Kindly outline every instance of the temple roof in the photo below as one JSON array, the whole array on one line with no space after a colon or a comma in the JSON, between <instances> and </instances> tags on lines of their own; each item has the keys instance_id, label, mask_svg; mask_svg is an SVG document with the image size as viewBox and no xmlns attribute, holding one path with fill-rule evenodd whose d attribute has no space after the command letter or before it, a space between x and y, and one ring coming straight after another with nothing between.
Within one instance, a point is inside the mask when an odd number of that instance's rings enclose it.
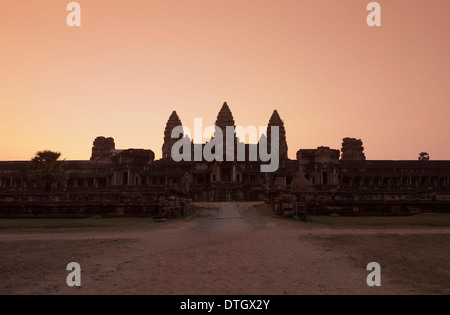
<instances>
[{"instance_id":1,"label":"temple roof","mask_svg":"<svg viewBox=\"0 0 450 315\"><path fill-rule=\"evenodd\" d=\"M173 111L168 120L166 124L164 135L164 138L165 142L168 141L170 141L173 128L177 127L178 126L182 126L182 125L181 121L176 112L177 111Z\"/></svg>"},{"instance_id":2,"label":"temple roof","mask_svg":"<svg viewBox=\"0 0 450 315\"><path fill-rule=\"evenodd\" d=\"M182 125L181 121L176 112L177 111L173 111L169 118L167 123L166 126L171 126L171 127L175 126L179 126Z\"/></svg>"},{"instance_id":3,"label":"temple roof","mask_svg":"<svg viewBox=\"0 0 450 315\"><path fill-rule=\"evenodd\" d=\"M441 169L450 170L450 161L444 160L421 161L417 160L356 160L340 160L341 168L350 169L374 169L378 170L385 169L434 169ZM403 174L399 171L398 175L400 176Z\"/></svg>"},{"instance_id":4,"label":"temple roof","mask_svg":"<svg viewBox=\"0 0 450 315\"><path fill-rule=\"evenodd\" d=\"M272 115L269 121L269 126L284 126L284 122L283 121L280 117L277 111L278 110L274 110Z\"/></svg>"},{"instance_id":5,"label":"temple roof","mask_svg":"<svg viewBox=\"0 0 450 315\"><path fill-rule=\"evenodd\" d=\"M218 114L216 122L216 126L223 128L227 126L234 126L235 124L231 111L227 103L225 101L221 109Z\"/></svg>"}]
</instances>

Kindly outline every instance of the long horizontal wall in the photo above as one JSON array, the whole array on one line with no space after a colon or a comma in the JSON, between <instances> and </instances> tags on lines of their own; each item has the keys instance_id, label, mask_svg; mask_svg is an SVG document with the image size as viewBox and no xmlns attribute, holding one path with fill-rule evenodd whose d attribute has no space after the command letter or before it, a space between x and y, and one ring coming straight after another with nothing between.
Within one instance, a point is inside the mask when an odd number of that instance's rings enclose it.
<instances>
[{"instance_id":1,"label":"long horizontal wall","mask_svg":"<svg viewBox=\"0 0 450 315\"><path fill-rule=\"evenodd\" d=\"M311 214L329 215L334 213L345 216L379 216L402 215L409 215L421 212L450 212L450 191L437 193L427 190L417 191L410 191L406 190L402 191L387 190L383 191L366 191L322 190L318 190L306 192L293 192L287 187L273 187L267 191L266 203L270 204L276 214L286 217L290 217L294 215L297 206Z\"/></svg>"},{"instance_id":2,"label":"long horizontal wall","mask_svg":"<svg viewBox=\"0 0 450 315\"><path fill-rule=\"evenodd\" d=\"M81 218L99 215L105 217L124 217L128 216L139 217L153 216L163 214L167 214L170 216L176 216L184 214L186 209L187 200L183 194L164 192L153 192L134 190L128 191L105 191L101 192L97 191L65 192L38 193L24 192L16 192L0 193L0 218Z\"/></svg>"}]
</instances>

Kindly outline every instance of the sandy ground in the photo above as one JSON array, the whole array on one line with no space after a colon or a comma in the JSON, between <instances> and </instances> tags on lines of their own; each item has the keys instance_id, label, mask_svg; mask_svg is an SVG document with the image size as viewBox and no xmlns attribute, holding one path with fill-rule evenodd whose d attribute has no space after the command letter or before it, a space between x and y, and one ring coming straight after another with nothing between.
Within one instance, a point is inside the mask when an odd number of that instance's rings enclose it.
<instances>
[{"instance_id":1,"label":"sandy ground","mask_svg":"<svg viewBox=\"0 0 450 315\"><path fill-rule=\"evenodd\" d=\"M450 294L450 228L387 228L383 229L353 228L335 228L317 224L284 219L273 216L271 210L257 203L201 203L202 208L186 218L158 223L147 220L142 224L121 229L76 229L68 231L43 231L21 233L11 232L0 234L0 294L255 294ZM81 287L67 287L66 282L66 265L73 261L80 263L82 271ZM368 287L366 283L366 265L373 261L380 263L382 287Z\"/></svg>"}]
</instances>

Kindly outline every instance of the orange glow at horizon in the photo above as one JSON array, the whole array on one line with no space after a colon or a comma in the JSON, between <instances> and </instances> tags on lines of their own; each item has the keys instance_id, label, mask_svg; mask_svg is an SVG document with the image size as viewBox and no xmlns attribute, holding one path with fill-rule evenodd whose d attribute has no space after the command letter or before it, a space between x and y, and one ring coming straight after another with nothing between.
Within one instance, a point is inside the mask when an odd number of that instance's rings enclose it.
<instances>
[{"instance_id":1,"label":"orange glow at horizon","mask_svg":"<svg viewBox=\"0 0 450 315\"><path fill-rule=\"evenodd\" d=\"M114 137L117 149L150 148L160 159L165 125L172 111L176 110L183 124L193 130L194 117L202 117L204 126L214 124L223 102L227 101L237 125L266 126L273 111L277 109L285 124L290 158L295 158L297 150L325 146L340 150L343 137L362 138L367 159L416 160L420 152L427 151L433 161L450 159L450 25L448 0L417 0L379 1L382 11L382 27L370 28L366 23L368 0L279 0L207 0L137 1L80 0L82 27L66 26L66 5L71 1L53 0L4 0L0 10L0 160L28 160L38 151L46 149L58 151L69 160L89 160L93 141L98 136Z\"/></svg>"}]
</instances>

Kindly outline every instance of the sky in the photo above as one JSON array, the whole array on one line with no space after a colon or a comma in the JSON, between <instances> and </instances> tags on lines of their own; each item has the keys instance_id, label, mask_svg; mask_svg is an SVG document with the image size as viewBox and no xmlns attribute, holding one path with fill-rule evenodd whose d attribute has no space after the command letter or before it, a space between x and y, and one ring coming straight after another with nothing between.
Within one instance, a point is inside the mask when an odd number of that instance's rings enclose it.
<instances>
[{"instance_id":1,"label":"sky","mask_svg":"<svg viewBox=\"0 0 450 315\"><path fill-rule=\"evenodd\" d=\"M68 160L85 160L90 158L93 140L98 136L114 137L117 149L138 148L152 149L160 159L165 125L172 111L176 110L183 124L193 129L194 117L202 118L204 126L213 124L223 103L228 103L238 126L266 126L275 108L284 121L290 158L295 158L297 150L328 146L335 149L341 149L342 138L351 137L363 140L367 160L415 160L422 151L429 152L431 160L450 160L450 0L414 0L378 1L381 6L381 27L369 27L366 22L368 0L129 0L125 1L81 0L81 27L69 27L66 23L68 0L0 0L0 160L30 160L37 151L46 149L58 151Z\"/></svg>"}]
</instances>

